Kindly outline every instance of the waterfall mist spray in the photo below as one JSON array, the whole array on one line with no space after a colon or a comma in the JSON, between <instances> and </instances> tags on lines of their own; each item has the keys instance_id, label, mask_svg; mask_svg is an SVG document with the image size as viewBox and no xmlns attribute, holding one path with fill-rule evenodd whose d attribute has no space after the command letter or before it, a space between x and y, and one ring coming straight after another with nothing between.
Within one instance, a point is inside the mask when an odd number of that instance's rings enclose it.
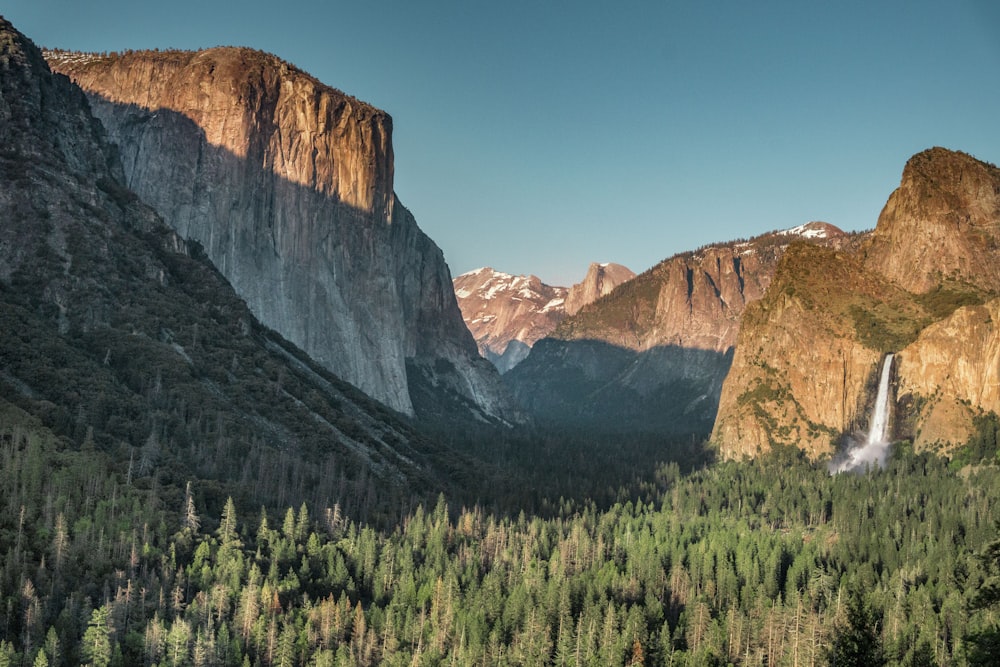
<instances>
[{"instance_id":1,"label":"waterfall mist spray","mask_svg":"<svg viewBox=\"0 0 1000 667\"><path fill-rule=\"evenodd\" d=\"M884 359L876 399L871 416L868 435L866 441L852 446L848 451L845 459L831 463L830 469L831 473L862 469L866 466L884 466L891 444L889 436L889 425L890 409L889 400L891 371L894 354L889 354Z\"/></svg>"}]
</instances>

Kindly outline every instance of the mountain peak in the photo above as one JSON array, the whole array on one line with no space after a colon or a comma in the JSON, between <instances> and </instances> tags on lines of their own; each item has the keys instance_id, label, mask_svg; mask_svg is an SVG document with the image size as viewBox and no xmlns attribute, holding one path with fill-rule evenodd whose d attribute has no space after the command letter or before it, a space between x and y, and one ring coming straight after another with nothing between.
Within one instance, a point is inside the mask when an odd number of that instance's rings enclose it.
<instances>
[{"instance_id":1,"label":"mountain peak","mask_svg":"<svg viewBox=\"0 0 1000 667\"><path fill-rule=\"evenodd\" d=\"M1000 246L1000 229L995 222L1000 216L1000 169L962 152L936 147L921 152L910 158L904 168L900 185L890 196L881 213L867 253L866 265L909 291L924 292L932 289L944 279L967 283L989 291L1000 291L1000 266L995 260L996 251Z\"/></svg>"},{"instance_id":2,"label":"mountain peak","mask_svg":"<svg viewBox=\"0 0 1000 667\"><path fill-rule=\"evenodd\" d=\"M826 239L847 235L844 231L832 224L820 221L813 221L795 227L777 232L778 235L787 236L797 236L808 239Z\"/></svg>"},{"instance_id":3,"label":"mountain peak","mask_svg":"<svg viewBox=\"0 0 1000 667\"><path fill-rule=\"evenodd\" d=\"M460 275L453 280L455 293L466 324L476 340L481 354L504 373L523 360L534 343L552 331L565 315L563 306L568 290L564 287L546 285L535 275L515 275L498 271L490 267L484 267Z\"/></svg>"},{"instance_id":4,"label":"mountain peak","mask_svg":"<svg viewBox=\"0 0 1000 667\"><path fill-rule=\"evenodd\" d=\"M567 296L565 308L567 314L572 315L576 313L585 306L608 294L617 286L630 280L636 276L632 270L622 265L609 262L600 263L594 262L589 265L587 273L583 280L571 287Z\"/></svg>"}]
</instances>

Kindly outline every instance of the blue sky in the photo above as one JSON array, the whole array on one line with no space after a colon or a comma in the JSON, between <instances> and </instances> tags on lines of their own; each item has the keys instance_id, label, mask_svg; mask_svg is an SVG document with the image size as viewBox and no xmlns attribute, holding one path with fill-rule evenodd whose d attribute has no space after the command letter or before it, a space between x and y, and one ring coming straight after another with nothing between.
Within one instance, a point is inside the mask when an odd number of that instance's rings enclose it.
<instances>
[{"instance_id":1,"label":"blue sky","mask_svg":"<svg viewBox=\"0 0 1000 667\"><path fill-rule=\"evenodd\" d=\"M725 0L587 2L583 1L430 2L385 0L250 2L6 0L0 12L39 45L85 50L243 45L273 52L329 84L388 111L394 118L396 193L444 252L454 275L486 264L512 273L534 273L549 283L566 285L581 279L590 261L616 261L639 272L678 251L820 219L850 230L872 228L909 155L935 144L962 150L994 163L1000 162L1000 4L992 0L875 0L828 3Z\"/></svg>"}]
</instances>

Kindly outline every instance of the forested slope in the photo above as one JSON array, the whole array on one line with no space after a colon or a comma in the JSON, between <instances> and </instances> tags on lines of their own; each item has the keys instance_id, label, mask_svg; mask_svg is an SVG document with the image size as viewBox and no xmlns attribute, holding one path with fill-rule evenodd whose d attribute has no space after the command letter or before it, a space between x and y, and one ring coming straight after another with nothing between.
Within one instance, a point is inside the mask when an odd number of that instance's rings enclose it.
<instances>
[{"instance_id":1,"label":"forested slope","mask_svg":"<svg viewBox=\"0 0 1000 667\"><path fill-rule=\"evenodd\" d=\"M967 665L970 634L995 626L996 617L969 607L989 577L985 564L974 556L999 535L993 521L1000 507L1000 469L994 464L953 469L943 460L900 448L886 470L834 477L787 452L752 463L724 463L684 477L674 464L661 467L637 499L602 509L584 503L552 518L498 516L474 509L449 509L443 496L433 510L419 507L386 532L356 523L335 508L319 513L304 505L281 512L241 514L228 502L219 516L206 515L190 495L139 488L101 470L102 453L59 451L54 439L20 426L0 433L0 492L5 500L0 546L5 555L0 586L0 660L56 664L372 665L381 664L598 665L823 664L865 611L878 623L867 631L892 664Z\"/></svg>"}]
</instances>

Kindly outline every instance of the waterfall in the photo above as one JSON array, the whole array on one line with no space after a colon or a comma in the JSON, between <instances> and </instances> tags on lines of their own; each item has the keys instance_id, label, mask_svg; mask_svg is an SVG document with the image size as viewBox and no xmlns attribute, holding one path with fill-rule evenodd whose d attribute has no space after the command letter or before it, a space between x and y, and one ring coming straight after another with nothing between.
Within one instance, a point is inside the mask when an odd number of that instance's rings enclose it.
<instances>
[{"instance_id":1,"label":"waterfall","mask_svg":"<svg viewBox=\"0 0 1000 667\"><path fill-rule=\"evenodd\" d=\"M884 464L891 443L889 442L890 390L891 373L894 354L889 354L885 357L882 367L878 389L872 412L867 440L851 448L844 459L831 462L830 472L835 473L858 469L863 470L865 466L880 466Z\"/></svg>"},{"instance_id":2,"label":"waterfall","mask_svg":"<svg viewBox=\"0 0 1000 667\"><path fill-rule=\"evenodd\" d=\"M884 359L876 400L873 409L867 441L868 446L883 443L888 440L889 404L889 385L894 354L888 354Z\"/></svg>"}]
</instances>

